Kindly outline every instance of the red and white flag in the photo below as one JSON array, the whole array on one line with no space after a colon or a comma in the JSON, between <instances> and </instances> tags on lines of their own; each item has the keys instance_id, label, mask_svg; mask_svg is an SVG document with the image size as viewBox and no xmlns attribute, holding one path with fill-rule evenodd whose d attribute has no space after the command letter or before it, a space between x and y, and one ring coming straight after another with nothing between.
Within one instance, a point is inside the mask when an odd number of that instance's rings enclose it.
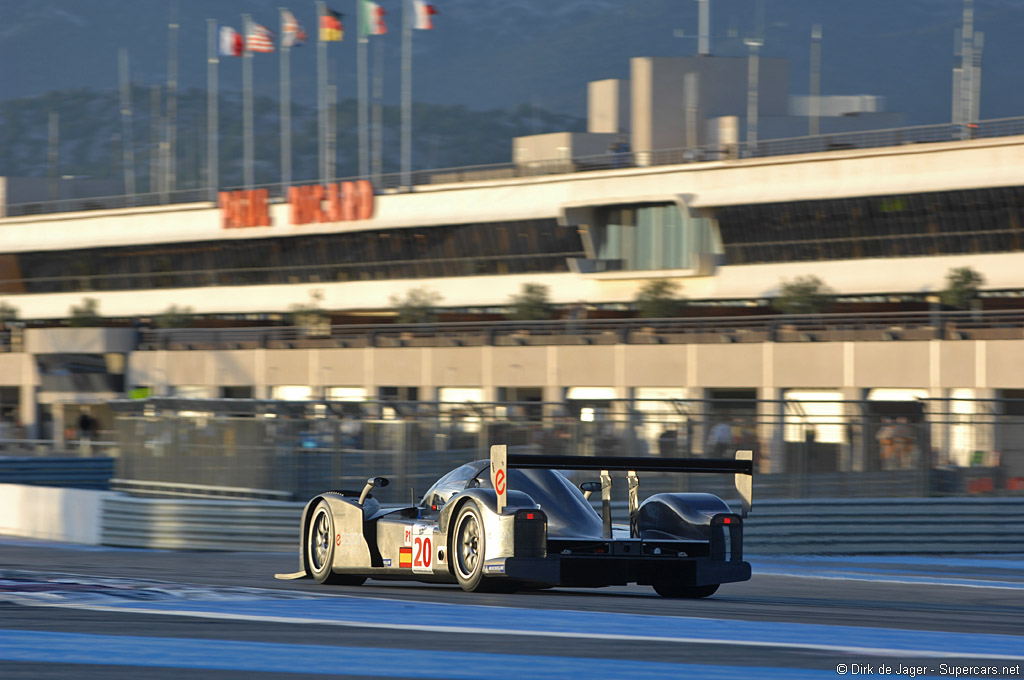
<instances>
[{"instance_id":1,"label":"red and white flag","mask_svg":"<svg viewBox=\"0 0 1024 680\"><path fill-rule=\"evenodd\" d=\"M432 19L432 15L438 15L439 13L435 6L426 0L413 0L415 15L414 28L422 30L432 30L434 27Z\"/></svg>"},{"instance_id":2,"label":"red and white flag","mask_svg":"<svg viewBox=\"0 0 1024 680\"><path fill-rule=\"evenodd\" d=\"M243 40L241 34L231 27L222 25L219 29L219 55L224 56L241 56L243 49Z\"/></svg>"},{"instance_id":3,"label":"red and white flag","mask_svg":"<svg viewBox=\"0 0 1024 680\"><path fill-rule=\"evenodd\" d=\"M250 52L271 53L275 51L273 39L273 33L263 26L255 23L250 26L248 35L246 37L247 48Z\"/></svg>"},{"instance_id":4,"label":"red and white flag","mask_svg":"<svg viewBox=\"0 0 1024 680\"><path fill-rule=\"evenodd\" d=\"M307 38L307 36L304 30L292 13L288 10L282 8L281 12L282 24L282 37L281 44L282 48L287 47L302 46Z\"/></svg>"}]
</instances>

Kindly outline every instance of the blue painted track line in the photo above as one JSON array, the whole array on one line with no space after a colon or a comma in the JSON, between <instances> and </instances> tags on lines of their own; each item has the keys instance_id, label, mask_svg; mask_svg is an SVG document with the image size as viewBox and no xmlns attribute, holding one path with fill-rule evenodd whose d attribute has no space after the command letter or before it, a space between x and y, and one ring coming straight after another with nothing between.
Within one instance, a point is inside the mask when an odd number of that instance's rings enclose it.
<instances>
[{"instance_id":1,"label":"blue painted track line","mask_svg":"<svg viewBox=\"0 0 1024 680\"><path fill-rule=\"evenodd\" d=\"M846 569L809 569L805 570L778 568L761 566L756 568L755 574L765 575L786 576L796 578L810 578L867 581L882 583L892 583L922 585L957 586L977 588L1017 590L1024 590L1024 581L1005 581L989 579L967 578L958 578L961 574L922 575L890 570L860 568Z\"/></svg>"},{"instance_id":2,"label":"blue painted track line","mask_svg":"<svg viewBox=\"0 0 1024 680\"><path fill-rule=\"evenodd\" d=\"M987 557L980 555L973 556L919 555L782 555L775 556L765 555L747 555L747 559L754 565L781 564L807 565L822 564L852 564L930 566L942 565L969 568L996 568L1024 570L1024 555L1010 554Z\"/></svg>"},{"instance_id":3,"label":"blue painted track line","mask_svg":"<svg viewBox=\"0 0 1024 680\"><path fill-rule=\"evenodd\" d=\"M917 556L763 556L749 558L754 575L771 575L810 578L855 580L893 583L1019 590L1024 590L1024 559L1005 557L987 559L937 556L933 557ZM959 570L955 572L928 569L922 567L943 567Z\"/></svg>"},{"instance_id":4,"label":"blue painted track line","mask_svg":"<svg viewBox=\"0 0 1024 680\"><path fill-rule=\"evenodd\" d=\"M543 677L553 680L578 680L582 678L626 678L642 680L695 677L717 680L741 676L768 680L836 678L835 670L684 664L582 657L523 655L473 652L339 647L331 646L65 633L38 631L0 630L0 660L84 664L261 672L304 673L316 675L383 677L392 678L444 678L448 680L502 680Z\"/></svg>"},{"instance_id":5,"label":"blue painted track line","mask_svg":"<svg viewBox=\"0 0 1024 680\"><path fill-rule=\"evenodd\" d=\"M67 604L62 606L86 609L285 623L332 625L471 634L610 639L818 650L913 656L987 658L1024 661L1024 637L1013 636L796 623L710 619L706 618L518 608L414 602L348 596L299 600L168 601L97 604Z\"/></svg>"}]
</instances>

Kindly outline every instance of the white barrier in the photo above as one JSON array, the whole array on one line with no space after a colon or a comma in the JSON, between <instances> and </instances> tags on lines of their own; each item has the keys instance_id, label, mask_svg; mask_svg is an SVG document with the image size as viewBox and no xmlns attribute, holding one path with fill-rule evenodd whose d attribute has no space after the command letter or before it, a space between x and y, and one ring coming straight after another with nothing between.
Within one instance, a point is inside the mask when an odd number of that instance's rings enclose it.
<instances>
[{"instance_id":1,"label":"white barrier","mask_svg":"<svg viewBox=\"0 0 1024 680\"><path fill-rule=\"evenodd\" d=\"M101 541L101 519L104 500L115 494L111 492L88 490L9 484L0 484L0 534L65 542L99 545Z\"/></svg>"},{"instance_id":2,"label":"white barrier","mask_svg":"<svg viewBox=\"0 0 1024 680\"><path fill-rule=\"evenodd\" d=\"M0 484L0 534L109 546L161 549L286 552L298 549L299 519L303 504L260 500L167 499L139 498L116 492L111 492ZM1024 553L1024 498L977 498L768 500L757 503L745 523L745 550L748 554L809 553L852 554L977 553Z\"/></svg>"}]
</instances>

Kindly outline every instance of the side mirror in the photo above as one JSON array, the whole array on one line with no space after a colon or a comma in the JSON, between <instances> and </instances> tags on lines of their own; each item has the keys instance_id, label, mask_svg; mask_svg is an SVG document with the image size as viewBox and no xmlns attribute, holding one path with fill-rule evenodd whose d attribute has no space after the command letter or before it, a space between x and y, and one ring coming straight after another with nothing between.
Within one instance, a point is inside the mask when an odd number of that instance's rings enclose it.
<instances>
[{"instance_id":1,"label":"side mirror","mask_svg":"<svg viewBox=\"0 0 1024 680\"><path fill-rule=\"evenodd\" d=\"M590 497L593 492L601 490L601 483L594 481L586 481L579 484L579 487L583 493L585 499L589 500Z\"/></svg>"},{"instance_id":2,"label":"side mirror","mask_svg":"<svg viewBox=\"0 0 1024 680\"><path fill-rule=\"evenodd\" d=\"M372 488L377 487L385 487L389 485L389 480L384 477L372 477L367 480L358 500L358 504L362 506L366 498L369 494Z\"/></svg>"}]
</instances>

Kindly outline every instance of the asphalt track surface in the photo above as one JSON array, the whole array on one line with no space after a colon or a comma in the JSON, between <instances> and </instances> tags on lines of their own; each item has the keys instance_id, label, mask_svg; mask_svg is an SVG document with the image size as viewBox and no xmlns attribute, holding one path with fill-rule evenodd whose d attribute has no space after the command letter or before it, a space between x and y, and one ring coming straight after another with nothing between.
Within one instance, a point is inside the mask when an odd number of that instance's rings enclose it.
<instances>
[{"instance_id":1,"label":"asphalt track surface","mask_svg":"<svg viewBox=\"0 0 1024 680\"><path fill-rule=\"evenodd\" d=\"M645 587L545 591L509 594L470 594L453 586L371 581L360 587L323 587L310 580L278 581L271 575L296 569L296 555L119 550L68 546L0 538L0 678L310 678L328 676L360 678L832 678L849 676L1024 677L1024 556L750 557L755 575L750 582L723 586L714 597L695 601L667 600Z\"/></svg>"}]
</instances>

